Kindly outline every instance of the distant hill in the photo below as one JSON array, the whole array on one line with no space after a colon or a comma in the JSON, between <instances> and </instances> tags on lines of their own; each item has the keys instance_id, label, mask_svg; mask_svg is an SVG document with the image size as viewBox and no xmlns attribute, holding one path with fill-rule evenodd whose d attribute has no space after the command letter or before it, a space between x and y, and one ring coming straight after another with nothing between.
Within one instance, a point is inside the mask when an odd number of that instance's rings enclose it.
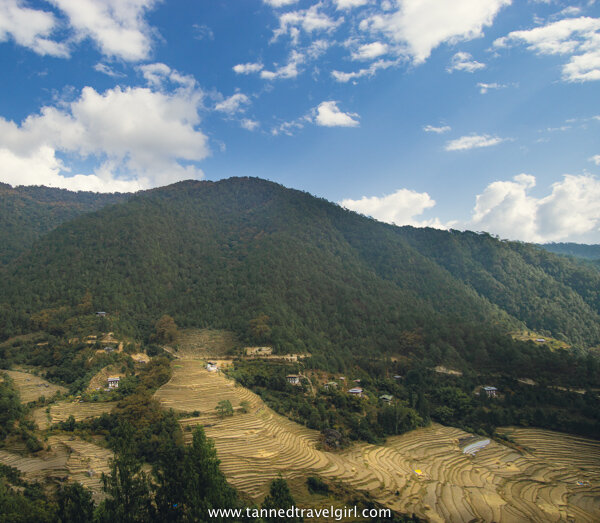
<instances>
[{"instance_id":1,"label":"distant hill","mask_svg":"<svg viewBox=\"0 0 600 523\"><path fill-rule=\"evenodd\" d=\"M392 226L358 215L322 199L260 179L234 178L217 182L188 181L134 195L122 203L77 217L38 239L20 259L8 266L0 288L0 332L5 336L28 328L30 314L46 308L77 304L88 289L92 293L94 307L108 311L128 333L146 337L161 314L170 314L183 327L229 328L248 341L268 343L285 352L307 351L331 359L359 353L406 353L433 354L437 360L465 359L475 352L491 355L502 342L498 333L528 327L584 347L600 343L600 273L527 244L503 242L485 234Z\"/></svg>"},{"instance_id":2,"label":"distant hill","mask_svg":"<svg viewBox=\"0 0 600 523\"><path fill-rule=\"evenodd\" d=\"M591 260L600 260L600 245L594 244L561 243L549 243L540 245L544 249L553 253Z\"/></svg>"},{"instance_id":3,"label":"distant hill","mask_svg":"<svg viewBox=\"0 0 600 523\"><path fill-rule=\"evenodd\" d=\"M9 263L30 247L39 237L53 229L62 223L82 214L100 209L106 205L122 202L128 198L129 194L104 194L88 192L72 192L67 190L37 186L21 186L13 188L9 185L0 183L0 267Z\"/></svg>"}]
</instances>

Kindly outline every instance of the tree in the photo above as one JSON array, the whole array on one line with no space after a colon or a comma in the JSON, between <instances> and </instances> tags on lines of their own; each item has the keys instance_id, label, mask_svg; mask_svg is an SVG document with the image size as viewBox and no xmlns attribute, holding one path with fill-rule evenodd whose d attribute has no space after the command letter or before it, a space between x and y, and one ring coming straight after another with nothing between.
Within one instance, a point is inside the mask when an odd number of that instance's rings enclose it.
<instances>
[{"instance_id":1,"label":"tree","mask_svg":"<svg viewBox=\"0 0 600 523\"><path fill-rule=\"evenodd\" d=\"M261 507L263 509L269 510L272 509L287 509L295 506L295 502L291 494L286 481L280 477L271 482L269 493L265 498ZM268 523L280 521L280 518L267 516L264 520ZM292 517L293 518L286 518L286 521L291 522L300 522L304 519Z\"/></svg>"},{"instance_id":2,"label":"tree","mask_svg":"<svg viewBox=\"0 0 600 523\"><path fill-rule=\"evenodd\" d=\"M262 314L249 321L250 333L253 339L258 343L270 341L271 331L269 324L270 317L264 314Z\"/></svg>"},{"instance_id":3,"label":"tree","mask_svg":"<svg viewBox=\"0 0 600 523\"><path fill-rule=\"evenodd\" d=\"M170 343L174 342L177 338L178 333L176 324L174 320L171 316L167 315L163 315L155 324L155 336L156 340L160 343Z\"/></svg>"},{"instance_id":4,"label":"tree","mask_svg":"<svg viewBox=\"0 0 600 523\"><path fill-rule=\"evenodd\" d=\"M58 516L61 523L75 523L92 521L93 515L94 504L90 490L84 487L80 483L76 482L66 486L59 491L57 496L58 508Z\"/></svg>"},{"instance_id":5,"label":"tree","mask_svg":"<svg viewBox=\"0 0 600 523\"><path fill-rule=\"evenodd\" d=\"M234 412L233 407L230 401L228 400L221 400L216 407L216 409L220 417L223 418L227 416L232 416Z\"/></svg>"},{"instance_id":6,"label":"tree","mask_svg":"<svg viewBox=\"0 0 600 523\"><path fill-rule=\"evenodd\" d=\"M115 445L116 449L115 456L111 461L111 472L109 476L102 474L103 490L108 496L99 509L100 520L104 522L119 523L141 523L149 520L152 510L148 478L141 469L142 462L136 459L133 435L135 430L128 422L122 422L118 428L118 438Z\"/></svg>"}]
</instances>

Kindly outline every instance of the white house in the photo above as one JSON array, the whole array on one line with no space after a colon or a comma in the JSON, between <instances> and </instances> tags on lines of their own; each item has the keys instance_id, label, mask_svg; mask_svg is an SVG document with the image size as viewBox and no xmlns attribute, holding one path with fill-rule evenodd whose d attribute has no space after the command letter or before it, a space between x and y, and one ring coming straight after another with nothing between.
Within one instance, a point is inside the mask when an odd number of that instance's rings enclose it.
<instances>
[{"instance_id":1,"label":"white house","mask_svg":"<svg viewBox=\"0 0 600 523\"><path fill-rule=\"evenodd\" d=\"M300 375L290 374L291 375L287 375L286 378L287 382L293 385L300 385Z\"/></svg>"},{"instance_id":2,"label":"white house","mask_svg":"<svg viewBox=\"0 0 600 523\"><path fill-rule=\"evenodd\" d=\"M360 397L362 397L363 389L359 387L355 387L357 388L353 388L348 391L351 394Z\"/></svg>"},{"instance_id":3,"label":"white house","mask_svg":"<svg viewBox=\"0 0 600 523\"><path fill-rule=\"evenodd\" d=\"M484 392L486 393L488 397L496 397L498 393L498 389L496 387L490 386L487 386L483 387Z\"/></svg>"},{"instance_id":4,"label":"white house","mask_svg":"<svg viewBox=\"0 0 600 523\"><path fill-rule=\"evenodd\" d=\"M120 377L108 377L107 381L108 383L108 388L111 389L115 389L119 387L119 385Z\"/></svg>"},{"instance_id":5,"label":"white house","mask_svg":"<svg viewBox=\"0 0 600 523\"><path fill-rule=\"evenodd\" d=\"M207 364L206 369L210 372L216 372L219 370L216 362L212 362L208 361Z\"/></svg>"}]
</instances>

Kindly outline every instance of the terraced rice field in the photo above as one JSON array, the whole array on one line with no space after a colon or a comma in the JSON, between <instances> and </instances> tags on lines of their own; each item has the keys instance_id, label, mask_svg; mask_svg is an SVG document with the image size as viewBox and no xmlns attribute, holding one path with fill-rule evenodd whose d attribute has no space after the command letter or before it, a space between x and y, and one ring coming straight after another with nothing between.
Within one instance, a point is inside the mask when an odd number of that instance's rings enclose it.
<instances>
[{"instance_id":1,"label":"terraced rice field","mask_svg":"<svg viewBox=\"0 0 600 523\"><path fill-rule=\"evenodd\" d=\"M61 421L65 421L72 415L76 421L81 421L85 419L100 416L101 414L110 412L117 402L80 403L71 401L63 401L50 406L50 413L46 412L46 407L39 408L33 411L32 416L34 421L40 430L48 429L51 425Z\"/></svg>"},{"instance_id":2,"label":"terraced rice field","mask_svg":"<svg viewBox=\"0 0 600 523\"><path fill-rule=\"evenodd\" d=\"M173 378L155 394L164 406L182 411L200 411L197 418L183 420L184 425L203 424L208 436L214 440L223 471L234 486L254 499L259 499L266 493L270 481L280 474L289 479L317 475L369 494L379 502L397 511L415 514L431 521L524 521L600 521L600 442L534 429L514 429L511 436L534 450L524 454L493 441L473 456L463 453L458 442L469 435L458 429L434 425L392 438L383 446L360 444L338 454L318 450L319 434L274 413L253 393L218 374L207 372L199 361L181 359L174 362ZM214 414L214 408L221 399L229 399L235 408L245 399L252 406L249 413L236 412L233 417L221 419Z\"/></svg>"},{"instance_id":3,"label":"terraced rice field","mask_svg":"<svg viewBox=\"0 0 600 523\"><path fill-rule=\"evenodd\" d=\"M30 481L63 480L67 478L72 481L76 481L91 489L95 500L102 498L101 487L101 473L109 473L109 462L112 457L112 452L89 442L64 435L57 435L49 438L48 443L50 450L43 452L40 457L24 456L0 449L0 463L14 467L21 471L26 479Z\"/></svg>"},{"instance_id":4,"label":"terraced rice field","mask_svg":"<svg viewBox=\"0 0 600 523\"><path fill-rule=\"evenodd\" d=\"M27 403L36 400L42 396L49 398L53 396L57 392L67 392L66 388L49 382L42 378L28 372L14 371L4 371L14 382L15 386L19 392L22 403Z\"/></svg>"}]
</instances>

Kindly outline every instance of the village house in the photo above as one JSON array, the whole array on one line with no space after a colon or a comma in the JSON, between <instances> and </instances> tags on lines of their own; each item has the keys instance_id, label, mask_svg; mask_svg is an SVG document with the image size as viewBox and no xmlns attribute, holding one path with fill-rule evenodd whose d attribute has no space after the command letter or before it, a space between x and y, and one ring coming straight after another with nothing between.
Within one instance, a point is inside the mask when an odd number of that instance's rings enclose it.
<instances>
[{"instance_id":1,"label":"village house","mask_svg":"<svg viewBox=\"0 0 600 523\"><path fill-rule=\"evenodd\" d=\"M357 387L350 389L348 392L353 395L355 396L362 397L363 391L363 389L359 387Z\"/></svg>"},{"instance_id":2,"label":"village house","mask_svg":"<svg viewBox=\"0 0 600 523\"><path fill-rule=\"evenodd\" d=\"M300 375L290 374L291 375L287 375L286 378L287 382L291 384L292 385L300 385Z\"/></svg>"},{"instance_id":3,"label":"village house","mask_svg":"<svg viewBox=\"0 0 600 523\"><path fill-rule=\"evenodd\" d=\"M497 397L498 391L499 390L495 387L491 386L484 386L483 389L487 396L493 398Z\"/></svg>"},{"instance_id":4,"label":"village house","mask_svg":"<svg viewBox=\"0 0 600 523\"><path fill-rule=\"evenodd\" d=\"M378 398L380 399L386 403L390 403L393 399L393 396L388 394L383 394L385 395L382 395Z\"/></svg>"},{"instance_id":5,"label":"village house","mask_svg":"<svg viewBox=\"0 0 600 523\"><path fill-rule=\"evenodd\" d=\"M100 317L104 317L108 314L107 313L103 311L100 311L96 312L96 315Z\"/></svg>"},{"instance_id":6,"label":"village house","mask_svg":"<svg viewBox=\"0 0 600 523\"><path fill-rule=\"evenodd\" d=\"M207 364L206 369L210 372L216 372L220 369L218 369L218 364L215 362L208 361Z\"/></svg>"},{"instance_id":7,"label":"village house","mask_svg":"<svg viewBox=\"0 0 600 523\"><path fill-rule=\"evenodd\" d=\"M108 377L107 381L108 383L108 389L115 389L119 387L119 385L120 377Z\"/></svg>"},{"instance_id":8,"label":"village house","mask_svg":"<svg viewBox=\"0 0 600 523\"><path fill-rule=\"evenodd\" d=\"M115 351L116 349L115 347L111 346L107 346L103 348L106 353L111 353Z\"/></svg>"},{"instance_id":9,"label":"village house","mask_svg":"<svg viewBox=\"0 0 600 523\"><path fill-rule=\"evenodd\" d=\"M327 382L324 386L325 389L337 389L338 385L338 383L334 381L330 381L332 382Z\"/></svg>"}]
</instances>

